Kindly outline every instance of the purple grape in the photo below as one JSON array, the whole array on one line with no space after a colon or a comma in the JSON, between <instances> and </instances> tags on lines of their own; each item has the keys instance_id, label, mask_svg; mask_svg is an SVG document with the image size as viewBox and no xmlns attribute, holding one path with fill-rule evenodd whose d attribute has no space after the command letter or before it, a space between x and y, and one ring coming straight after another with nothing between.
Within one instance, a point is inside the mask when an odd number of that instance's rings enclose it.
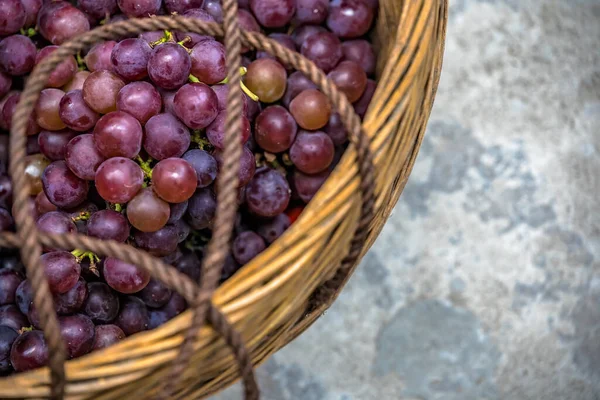
<instances>
[{"instance_id":1,"label":"purple grape","mask_svg":"<svg viewBox=\"0 0 600 400\"><path fill-rule=\"evenodd\" d=\"M61 335L65 343L68 356L70 359L82 356L90 352L94 341L95 328L91 318L81 314L75 314L77 315L59 317L59 320Z\"/></svg>"},{"instance_id":2,"label":"purple grape","mask_svg":"<svg viewBox=\"0 0 600 400\"><path fill-rule=\"evenodd\" d=\"M0 178L0 205L9 208L12 204L12 183L9 177L3 174Z\"/></svg>"},{"instance_id":3,"label":"purple grape","mask_svg":"<svg viewBox=\"0 0 600 400\"><path fill-rule=\"evenodd\" d=\"M216 118L206 129L206 134L208 139L213 146L219 149L223 149L225 145L225 126L227 114L227 111L223 111L218 114ZM247 142L251 134L251 129L249 120L244 116L242 116L242 124L240 134L242 144Z\"/></svg>"},{"instance_id":4,"label":"purple grape","mask_svg":"<svg viewBox=\"0 0 600 400\"><path fill-rule=\"evenodd\" d=\"M154 279L151 279L147 286L141 291L138 295L143 302L149 307L154 308L158 308L163 306L170 300L171 296L171 290L159 281Z\"/></svg>"},{"instance_id":5,"label":"purple grape","mask_svg":"<svg viewBox=\"0 0 600 400\"><path fill-rule=\"evenodd\" d=\"M187 304L185 300L182 296L177 293L172 293L172 294L168 302L162 307L158 309L165 312L168 320L169 320L182 313L187 308Z\"/></svg>"},{"instance_id":6,"label":"purple grape","mask_svg":"<svg viewBox=\"0 0 600 400\"><path fill-rule=\"evenodd\" d=\"M327 19L327 25L330 30L338 36L342 38L355 38L365 35L371 27L374 17L374 10L363 0L332 0L329 9L329 15Z\"/></svg>"},{"instance_id":7,"label":"purple grape","mask_svg":"<svg viewBox=\"0 0 600 400\"><path fill-rule=\"evenodd\" d=\"M86 283L84 279L80 278L73 288L63 294L54 294L54 304L56 312L60 315L67 315L75 313L82 309L88 294Z\"/></svg>"},{"instance_id":8,"label":"purple grape","mask_svg":"<svg viewBox=\"0 0 600 400\"><path fill-rule=\"evenodd\" d=\"M112 291L110 287L104 283L100 282L91 282L87 284L88 296L84 305L84 312L94 323L101 324L109 323L117 317L119 310L119 299L116 293Z\"/></svg>"},{"instance_id":9,"label":"purple grape","mask_svg":"<svg viewBox=\"0 0 600 400\"><path fill-rule=\"evenodd\" d=\"M21 2L25 8L26 14L26 19L23 27L29 27L35 25L37 19L38 13L43 4L43 0L21 0Z\"/></svg>"},{"instance_id":10,"label":"purple grape","mask_svg":"<svg viewBox=\"0 0 600 400\"><path fill-rule=\"evenodd\" d=\"M95 178L96 188L101 197L105 200L112 203L126 203L133 199L142 187L144 180L144 174L141 168L132 160L120 157L116 157L104 161L97 169Z\"/></svg>"},{"instance_id":11,"label":"purple grape","mask_svg":"<svg viewBox=\"0 0 600 400\"><path fill-rule=\"evenodd\" d=\"M10 361L15 371L22 372L35 369L47 365L48 361L49 353L42 331L36 330L24 332L14 342L11 348Z\"/></svg>"},{"instance_id":12,"label":"purple grape","mask_svg":"<svg viewBox=\"0 0 600 400\"><path fill-rule=\"evenodd\" d=\"M70 170L78 177L85 180L94 180L96 171L100 165L104 162L105 158L99 153L94 144L92 134L85 134L77 136L69 141L66 148L65 161Z\"/></svg>"},{"instance_id":13,"label":"purple grape","mask_svg":"<svg viewBox=\"0 0 600 400\"><path fill-rule=\"evenodd\" d=\"M14 36L9 36L0 41L0 69L12 76L19 76L29 73L33 68L35 64L36 52L36 46L29 38L22 35L12 35Z\"/></svg>"},{"instance_id":14,"label":"purple grape","mask_svg":"<svg viewBox=\"0 0 600 400\"><path fill-rule=\"evenodd\" d=\"M261 28L254 16L247 9L243 9L239 8L238 11L238 21L241 28L247 31L252 32L260 32ZM242 53L249 51L249 48L245 47L242 47Z\"/></svg>"},{"instance_id":15,"label":"purple grape","mask_svg":"<svg viewBox=\"0 0 600 400\"><path fill-rule=\"evenodd\" d=\"M192 9L200 9L204 5L204 0L164 0L165 5L169 13L183 14L185 12Z\"/></svg>"},{"instance_id":16,"label":"purple grape","mask_svg":"<svg viewBox=\"0 0 600 400\"><path fill-rule=\"evenodd\" d=\"M230 278L240 269L240 265L238 264L230 253L228 253L221 275L221 282L223 282Z\"/></svg>"},{"instance_id":17,"label":"purple grape","mask_svg":"<svg viewBox=\"0 0 600 400\"><path fill-rule=\"evenodd\" d=\"M106 18L106 17L116 13L118 10L117 0L78 0L78 7L93 18L99 20Z\"/></svg>"},{"instance_id":18,"label":"purple grape","mask_svg":"<svg viewBox=\"0 0 600 400\"><path fill-rule=\"evenodd\" d=\"M15 293L18 287L23 280L23 278L18 272L8 269L0 270L0 305L10 304L15 302Z\"/></svg>"},{"instance_id":19,"label":"purple grape","mask_svg":"<svg viewBox=\"0 0 600 400\"><path fill-rule=\"evenodd\" d=\"M136 38L128 38L116 44L113 49L111 55L111 62L115 72L125 79L131 81L140 80L148 76L148 60L153 49L144 40Z\"/></svg>"},{"instance_id":20,"label":"purple grape","mask_svg":"<svg viewBox=\"0 0 600 400\"><path fill-rule=\"evenodd\" d=\"M343 56L341 41L333 33L327 32L323 32L321 33L316 33L307 38L305 42L302 45L301 51L302 55L312 61L321 69L326 73L332 70L339 62Z\"/></svg>"},{"instance_id":21,"label":"purple grape","mask_svg":"<svg viewBox=\"0 0 600 400\"><path fill-rule=\"evenodd\" d=\"M316 85L300 71L296 71L289 76L287 83L286 91L283 98L283 104L289 109L291 101L295 99L300 93L306 90L317 89Z\"/></svg>"},{"instance_id":22,"label":"purple grape","mask_svg":"<svg viewBox=\"0 0 600 400\"><path fill-rule=\"evenodd\" d=\"M290 22L296 10L295 1L293 0L250 0L249 4L252 11L262 26L269 28L278 28L283 27Z\"/></svg>"},{"instance_id":23,"label":"purple grape","mask_svg":"<svg viewBox=\"0 0 600 400\"><path fill-rule=\"evenodd\" d=\"M215 85L211 86L211 88L217 96L218 106L218 112L226 111L227 105L227 98L229 90L229 86L226 84ZM249 103L251 101L247 95L243 95L243 107L244 113L249 120L253 117L249 113Z\"/></svg>"},{"instance_id":24,"label":"purple grape","mask_svg":"<svg viewBox=\"0 0 600 400\"><path fill-rule=\"evenodd\" d=\"M104 263L103 275L108 285L119 293L128 294L136 293L142 290L148 283L150 279L150 276L147 271L142 269L137 266L133 265L111 257L107 257Z\"/></svg>"},{"instance_id":25,"label":"purple grape","mask_svg":"<svg viewBox=\"0 0 600 400\"><path fill-rule=\"evenodd\" d=\"M187 211L188 205L188 201L185 201L185 202L170 204L170 215L169 219L167 223L169 224L173 224L178 221L181 220Z\"/></svg>"},{"instance_id":26,"label":"purple grape","mask_svg":"<svg viewBox=\"0 0 600 400\"><path fill-rule=\"evenodd\" d=\"M33 300L33 294L30 282L26 280L19 285L15 293L15 302L19 309L22 314L27 315Z\"/></svg>"},{"instance_id":27,"label":"purple grape","mask_svg":"<svg viewBox=\"0 0 600 400\"><path fill-rule=\"evenodd\" d=\"M42 182L44 191L49 200L58 207L63 208L73 208L85 201L89 189L88 182L79 178L69 169L64 161L55 161L46 168L42 176Z\"/></svg>"},{"instance_id":28,"label":"purple grape","mask_svg":"<svg viewBox=\"0 0 600 400\"><path fill-rule=\"evenodd\" d=\"M216 209L216 201L211 189L199 189L188 202L188 219L186 220L193 229L205 229L210 226L215 215Z\"/></svg>"},{"instance_id":29,"label":"purple grape","mask_svg":"<svg viewBox=\"0 0 600 400\"><path fill-rule=\"evenodd\" d=\"M291 146L295 139L298 129L296 122L291 114L283 106L271 106L266 108L257 118L255 125L255 140L260 147L272 153L279 153L288 150Z\"/></svg>"},{"instance_id":30,"label":"purple grape","mask_svg":"<svg viewBox=\"0 0 600 400\"><path fill-rule=\"evenodd\" d=\"M88 106L83 98L83 94L81 90L75 90L65 94L60 101L59 110L59 116L63 123L69 128L79 132L84 132L93 128L96 124L100 117L100 115Z\"/></svg>"},{"instance_id":31,"label":"purple grape","mask_svg":"<svg viewBox=\"0 0 600 400\"><path fill-rule=\"evenodd\" d=\"M139 35L138 38L143 40L150 45L164 38L165 35L163 31L151 31L149 32L144 32Z\"/></svg>"},{"instance_id":32,"label":"purple grape","mask_svg":"<svg viewBox=\"0 0 600 400\"><path fill-rule=\"evenodd\" d=\"M168 225L155 232L136 232L134 235L134 239L137 247L148 252L153 255L160 257L166 256L172 253L177 249L178 241L178 230L174 227L170 225Z\"/></svg>"},{"instance_id":33,"label":"purple grape","mask_svg":"<svg viewBox=\"0 0 600 400\"><path fill-rule=\"evenodd\" d=\"M148 329L154 329L159 327L160 326L165 324L169 319L167 315L167 312L162 310L156 309L149 309L148 312L149 318L149 322Z\"/></svg>"},{"instance_id":34,"label":"purple grape","mask_svg":"<svg viewBox=\"0 0 600 400\"><path fill-rule=\"evenodd\" d=\"M210 36L203 35L190 32L176 32L176 36L178 41L183 41L185 46L188 48L192 48L197 44L205 40L212 40L214 39ZM214 22L214 18L206 11L202 9L198 8L193 8L195 9L190 9L183 13L183 16L200 20L206 22Z\"/></svg>"},{"instance_id":35,"label":"purple grape","mask_svg":"<svg viewBox=\"0 0 600 400\"><path fill-rule=\"evenodd\" d=\"M162 261L167 264L170 265L174 265L183 257L183 253L181 249L178 247L174 252L164 257L162 257Z\"/></svg>"},{"instance_id":36,"label":"purple grape","mask_svg":"<svg viewBox=\"0 0 600 400\"><path fill-rule=\"evenodd\" d=\"M126 241L130 233L130 227L126 218L120 213L110 210L102 210L93 214L88 221L87 226L87 233L89 236L96 237L103 240L112 240L123 243Z\"/></svg>"},{"instance_id":37,"label":"purple grape","mask_svg":"<svg viewBox=\"0 0 600 400\"><path fill-rule=\"evenodd\" d=\"M95 330L94 341L92 347L92 351L106 348L126 338L126 336L122 329L115 325L96 325Z\"/></svg>"},{"instance_id":38,"label":"purple grape","mask_svg":"<svg viewBox=\"0 0 600 400\"><path fill-rule=\"evenodd\" d=\"M24 26L27 16L26 9L20 0L0 0L0 36L6 36L17 32Z\"/></svg>"},{"instance_id":39,"label":"purple grape","mask_svg":"<svg viewBox=\"0 0 600 400\"><path fill-rule=\"evenodd\" d=\"M239 171L238 175L239 181L239 187L245 186L252 178L254 175L256 170L256 166L254 154L248 148L244 146L242 149L242 154L241 154ZM220 169L222 165L222 160L223 160L221 151L215 151L214 156Z\"/></svg>"},{"instance_id":40,"label":"purple grape","mask_svg":"<svg viewBox=\"0 0 600 400\"><path fill-rule=\"evenodd\" d=\"M6 326L0 325L0 376L2 376L12 372L13 368L11 364L10 359L11 348L13 344L19 335L17 332L10 327Z\"/></svg>"},{"instance_id":41,"label":"purple grape","mask_svg":"<svg viewBox=\"0 0 600 400\"><path fill-rule=\"evenodd\" d=\"M20 92L16 92L9 95L5 102L4 106L2 110L2 121L7 130L11 130L12 121L12 117L16 108L16 107L20 100ZM28 136L32 136L38 133L41 129L38 125L36 121L35 113L32 113L29 118L26 133ZM2 59L2 55L0 53L0 60Z\"/></svg>"},{"instance_id":42,"label":"purple grape","mask_svg":"<svg viewBox=\"0 0 600 400\"><path fill-rule=\"evenodd\" d=\"M329 135L333 142L335 146L340 146L344 144L348 141L348 135L346 130L342 122L339 114L335 113L331 115L328 123L324 129L325 133Z\"/></svg>"},{"instance_id":43,"label":"purple grape","mask_svg":"<svg viewBox=\"0 0 600 400\"><path fill-rule=\"evenodd\" d=\"M295 29L292 33L292 38L299 49L307 39L315 34L324 32L328 32L326 28L318 25L303 25Z\"/></svg>"},{"instance_id":44,"label":"purple grape","mask_svg":"<svg viewBox=\"0 0 600 400\"><path fill-rule=\"evenodd\" d=\"M48 212L57 210L57 207L49 201L47 197L43 191L36 196L35 203L36 209L40 216Z\"/></svg>"},{"instance_id":45,"label":"purple grape","mask_svg":"<svg viewBox=\"0 0 600 400\"><path fill-rule=\"evenodd\" d=\"M191 228L187 223L180 219L181 220L175 221L172 225L177 229L178 235L178 243L181 243L185 241L189 236L191 232Z\"/></svg>"},{"instance_id":46,"label":"purple grape","mask_svg":"<svg viewBox=\"0 0 600 400\"><path fill-rule=\"evenodd\" d=\"M0 99L4 98L9 92L11 88L12 84L12 77L4 72L0 71ZM0 115L2 110L4 104L0 104ZM2 129L1 125L0 129Z\"/></svg>"},{"instance_id":47,"label":"purple grape","mask_svg":"<svg viewBox=\"0 0 600 400\"><path fill-rule=\"evenodd\" d=\"M310 202L315 195L326 180L330 176L330 171L326 170L318 174L308 175L296 170L293 176L293 183L295 191L299 198L306 203Z\"/></svg>"},{"instance_id":48,"label":"purple grape","mask_svg":"<svg viewBox=\"0 0 600 400\"><path fill-rule=\"evenodd\" d=\"M289 203L291 192L287 181L281 173L272 169L267 169L263 171L259 171L249 183L246 189L246 202L250 211L255 214L262 217L274 217L284 212Z\"/></svg>"},{"instance_id":49,"label":"purple grape","mask_svg":"<svg viewBox=\"0 0 600 400\"><path fill-rule=\"evenodd\" d=\"M185 85L178 90L174 98L174 110L178 118L182 120L190 129L203 129L207 127L214 121L218 114L218 100L213 90L207 85L200 83L194 83Z\"/></svg>"},{"instance_id":50,"label":"purple grape","mask_svg":"<svg viewBox=\"0 0 600 400\"><path fill-rule=\"evenodd\" d=\"M191 60L189 55L183 47L174 43L165 43L154 48L148 60L147 69L151 80L159 87L170 90L176 89L184 85L188 80L191 69Z\"/></svg>"},{"instance_id":51,"label":"purple grape","mask_svg":"<svg viewBox=\"0 0 600 400\"><path fill-rule=\"evenodd\" d=\"M322 132L314 132L300 131L297 136L296 140L290 150L290 159L299 170L308 174L315 174L324 171L331 165L334 157L334 145L330 137L326 134Z\"/></svg>"},{"instance_id":52,"label":"purple grape","mask_svg":"<svg viewBox=\"0 0 600 400\"><path fill-rule=\"evenodd\" d=\"M342 43L343 56L343 60L357 62L368 75L372 75L375 73L376 63L376 58L373 47L367 40L360 39L358 40L350 40Z\"/></svg>"},{"instance_id":53,"label":"purple grape","mask_svg":"<svg viewBox=\"0 0 600 400\"><path fill-rule=\"evenodd\" d=\"M77 72L77 63L74 57L70 56L58 65L51 74L46 83L46 87L59 88L65 85L71 81ZM46 46L39 51L36 56L35 63L37 65L45 58L57 50L58 50L59 46Z\"/></svg>"},{"instance_id":54,"label":"purple grape","mask_svg":"<svg viewBox=\"0 0 600 400\"><path fill-rule=\"evenodd\" d=\"M95 111L102 114L107 114L116 110L117 97L120 90L125 86L125 82L116 74L107 70L99 70L90 74L85 81L82 90L84 101Z\"/></svg>"},{"instance_id":55,"label":"purple grape","mask_svg":"<svg viewBox=\"0 0 600 400\"><path fill-rule=\"evenodd\" d=\"M266 249L266 244L262 237L251 231L246 231L237 236L232 245L232 253L234 257L239 264L244 265L249 262L259 254Z\"/></svg>"},{"instance_id":56,"label":"purple grape","mask_svg":"<svg viewBox=\"0 0 600 400\"><path fill-rule=\"evenodd\" d=\"M149 317L147 309L144 303L139 298L132 296L127 296L122 303L120 311L115 322L115 325L122 329L125 334L129 336L148 329L149 321Z\"/></svg>"},{"instance_id":57,"label":"purple grape","mask_svg":"<svg viewBox=\"0 0 600 400\"><path fill-rule=\"evenodd\" d=\"M37 23L40 33L53 44L59 45L83 33L87 32L90 28L90 24L84 13L73 6L69 3L64 1L52 1L54 2L45 3L39 11Z\"/></svg>"},{"instance_id":58,"label":"purple grape","mask_svg":"<svg viewBox=\"0 0 600 400\"><path fill-rule=\"evenodd\" d=\"M118 0L117 2L118 6L122 12L130 18L138 18L147 17L158 14L161 6L161 0Z\"/></svg>"},{"instance_id":59,"label":"purple grape","mask_svg":"<svg viewBox=\"0 0 600 400\"><path fill-rule=\"evenodd\" d=\"M197 187L202 188L207 187L213 183L217 176L218 168L215 158L206 151L199 149L193 149L186 152L182 157L185 160L189 162L196 171L197 177Z\"/></svg>"},{"instance_id":60,"label":"purple grape","mask_svg":"<svg viewBox=\"0 0 600 400\"><path fill-rule=\"evenodd\" d=\"M86 234L87 236L87 220L83 217L92 215L98 211L98 206L91 202L87 201L79 206L73 209L68 210L68 215L75 223L77 227L79 233Z\"/></svg>"},{"instance_id":61,"label":"purple grape","mask_svg":"<svg viewBox=\"0 0 600 400\"><path fill-rule=\"evenodd\" d=\"M97 44L92 47L89 51L85 57L85 62L88 69L92 72L96 71L103 70L113 71L113 66L111 60L112 51L118 42L112 41L106 41Z\"/></svg>"},{"instance_id":62,"label":"purple grape","mask_svg":"<svg viewBox=\"0 0 600 400\"><path fill-rule=\"evenodd\" d=\"M205 0L204 9L207 13L211 15L217 23L222 23L223 21L223 12L221 4L219 0Z\"/></svg>"},{"instance_id":63,"label":"purple grape","mask_svg":"<svg viewBox=\"0 0 600 400\"><path fill-rule=\"evenodd\" d=\"M199 282L201 274L201 262L196 253L191 251L186 251L180 259L174 265L178 271L186 275L195 282Z\"/></svg>"},{"instance_id":64,"label":"purple grape","mask_svg":"<svg viewBox=\"0 0 600 400\"><path fill-rule=\"evenodd\" d=\"M6 209L2 208L0 208L0 232L2 232L10 230L13 226L14 225L14 221L11 215Z\"/></svg>"},{"instance_id":65,"label":"purple grape","mask_svg":"<svg viewBox=\"0 0 600 400\"><path fill-rule=\"evenodd\" d=\"M296 45L292 37L289 35L281 33L271 33L268 37L274 40L283 46L294 52L298 51L297 50ZM282 60L278 59L267 52L263 51L258 51L256 57L257 59L264 58L269 58L277 61L283 65L287 65ZM287 69L290 70L290 66L286 66Z\"/></svg>"},{"instance_id":66,"label":"purple grape","mask_svg":"<svg viewBox=\"0 0 600 400\"><path fill-rule=\"evenodd\" d=\"M61 294L65 293L74 287L80 278L81 268L76 259L71 253L64 251L55 251L44 254L40 257L40 262L45 272L51 292Z\"/></svg>"},{"instance_id":67,"label":"purple grape","mask_svg":"<svg viewBox=\"0 0 600 400\"><path fill-rule=\"evenodd\" d=\"M68 215L59 211L51 211L39 217L36 222L36 226L40 231L51 234L62 234L77 233L77 227ZM52 251L52 249L45 247L45 251Z\"/></svg>"},{"instance_id":68,"label":"purple grape","mask_svg":"<svg viewBox=\"0 0 600 400\"><path fill-rule=\"evenodd\" d=\"M139 121L129 114L122 111L116 111L105 115L97 122L93 133L95 146L102 155L107 158L118 157L133 158L138 155L141 149L143 132Z\"/></svg>"},{"instance_id":69,"label":"purple grape","mask_svg":"<svg viewBox=\"0 0 600 400\"><path fill-rule=\"evenodd\" d=\"M374 81L369 79L363 94L353 105L356 112L361 118L364 118L367 112L372 99L377 88L377 83Z\"/></svg>"},{"instance_id":70,"label":"purple grape","mask_svg":"<svg viewBox=\"0 0 600 400\"><path fill-rule=\"evenodd\" d=\"M193 46L190 55L192 64L191 73L202 82L209 85L216 84L224 80L227 76L227 69L225 55L225 49L223 45L214 39L207 39L200 42Z\"/></svg>"},{"instance_id":71,"label":"purple grape","mask_svg":"<svg viewBox=\"0 0 600 400\"><path fill-rule=\"evenodd\" d=\"M117 110L127 112L136 118L142 125L146 124L149 119L160 112L162 108L162 101L161 96L154 86L147 82L133 82L123 87L119 92L117 99Z\"/></svg>"},{"instance_id":72,"label":"purple grape","mask_svg":"<svg viewBox=\"0 0 600 400\"><path fill-rule=\"evenodd\" d=\"M76 133L69 129L65 129L60 131L41 131L38 137L38 144L39 144L41 153L45 155L49 159L55 161L64 160L66 153L66 147L70 140L76 136Z\"/></svg>"},{"instance_id":73,"label":"purple grape","mask_svg":"<svg viewBox=\"0 0 600 400\"><path fill-rule=\"evenodd\" d=\"M173 157L181 157L190 145L191 140L190 133L187 127L171 114L167 113L163 113L154 116L147 121L145 128L145 133L143 146L145 151L153 158L157 160L162 160Z\"/></svg>"},{"instance_id":74,"label":"purple grape","mask_svg":"<svg viewBox=\"0 0 600 400\"><path fill-rule=\"evenodd\" d=\"M159 89L162 99L164 112L169 113L175 115L174 106L174 99L176 92L177 91L168 91L163 89Z\"/></svg>"},{"instance_id":75,"label":"purple grape","mask_svg":"<svg viewBox=\"0 0 600 400\"><path fill-rule=\"evenodd\" d=\"M0 306L0 326L6 326L18 331L24 327L27 327L29 324L26 316L21 313L18 307L13 304L7 304L9 305Z\"/></svg>"},{"instance_id":76,"label":"purple grape","mask_svg":"<svg viewBox=\"0 0 600 400\"><path fill-rule=\"evenodd\" d=\"M299 24L322 24L327 19L329 3L329 0L304 0L302 1L297 1L296 6L297 8L294 20Z\"/></svg>"}]
</instances>

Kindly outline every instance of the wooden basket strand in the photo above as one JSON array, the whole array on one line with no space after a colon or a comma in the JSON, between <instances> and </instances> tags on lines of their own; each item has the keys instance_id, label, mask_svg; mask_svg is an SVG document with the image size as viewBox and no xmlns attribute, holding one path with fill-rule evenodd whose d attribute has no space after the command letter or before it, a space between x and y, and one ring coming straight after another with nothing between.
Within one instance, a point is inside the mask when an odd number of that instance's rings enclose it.
<instances>
[{"instance_id":1,"label":"wooden basket strand","mask_svg":"<svg viewBox=\"0 0 600 400\"><path fill-rule=\"evenodd\" d=\"M41 268L37 267L42 244L52 243L55 247L87 249L103 256L111 256L138 265L182 295L196 311L188 339L184 341L184 349L190 343L208 310L209 323L224 337L237 358L249 399L258 396L249 358L240 337L231 327L223 316L209 301L215 285L210 282L199 291L197 285L171 267L141 251L113 242L94 239L80 235L48 235L37 232L33 219L26 209L27 194L24 176L25 128L28 118L48 77L55 67L67 57L97 42L148 31L168 29L193 32L226 38L231 84L239 83L239 70L234 64L239 65L240 36L244 45L269 52L308 76L330 99L348 131L352 144L356 147L362 202L361 219L351 244L350 252L344 261L342 271L346 274L359 256L366 233L366 227L372 218L374 198L372 157L369 148L369 139L362 131L359 119L348 101L312 62L259 34L247 32L236 33L236 27L226 35L219 25L181 17L156 17L142 20L134 19L107 25L87 33L63 45L36 68L28 81L14 115L10 146L11 154L10 168L15 190L15 218L18 234L1 234L0 244L8 246L20 245L22 257L34 290L34 303L40 314L40 322L50 350L49 366L52 374L52 397L61 398L64 394L64 371L65 351L47 282ZM223 221L217 237L225 238L225 244L212 250L203 264L203 273L210 277L219 274L231 235L231 227L237 204L234 198L237 185L237 165L241 148L237 135L242 107L239 90L231 90L228 99L227 140L224 165L219 184L224 189L219 191L219 215ZM224 4L229 23L235 20L231 18L236 9L237 5ZM333 293L335 286L330 284L327 290Z\"/></svg>"}]
</instances>

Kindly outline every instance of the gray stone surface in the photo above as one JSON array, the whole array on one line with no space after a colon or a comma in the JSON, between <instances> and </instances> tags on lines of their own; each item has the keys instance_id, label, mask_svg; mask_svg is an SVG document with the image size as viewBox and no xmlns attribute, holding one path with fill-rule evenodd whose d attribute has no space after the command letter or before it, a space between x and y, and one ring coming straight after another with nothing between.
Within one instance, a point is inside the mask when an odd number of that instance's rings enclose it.
<instances>
[{"instance_id":1,"label":"gray stone surface","mask_svg":"<svg viewBox=\"0 0 600 400\"><path fill-rule=\"evenodd\" d=\"M258 371L265 400L370 400L499 399L592 400L600 398L600 23L600 0L453 0L451 6L446 56L441 85L424 145L409 185L375 246L332 309L300 338L276 355ZM220 400L240 399L239 386L214 397Z\"/></svg>"}]
</instances>

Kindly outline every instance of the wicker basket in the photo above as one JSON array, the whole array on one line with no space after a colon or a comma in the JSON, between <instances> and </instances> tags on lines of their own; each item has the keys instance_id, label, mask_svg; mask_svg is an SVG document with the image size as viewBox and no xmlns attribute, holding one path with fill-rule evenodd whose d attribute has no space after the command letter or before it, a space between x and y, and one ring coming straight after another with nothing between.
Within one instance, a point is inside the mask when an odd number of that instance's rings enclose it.
<instances>
[{"instance_id":1,"label":"wicker basket","mask_svg":"<svg viewBox=\"0 0 600 400\"><path fill-rule=\"evenodd\" d=\"M363 124L363 130L369 139L374 168L374 182L366 182L375 188L374 216L364 230L365 237L352 263L340 272L341 261L347 258L353 235L361 219L361 186L356 146L350 146L337 168L292 227L263 253L216 290L212 298L213 307L209 313L213 327L205 326L194 338L185 368L181 368L176 388L171 393L173 398L190 399L203 398L223 389L240 377L238 365L247 353L231 352L230 346L239 350L241 337L253 366L261 363L304 331L330 306L362 256L372 245L402 192L416 158L425 130L440 75L447 15L447 0L381 0L375 37L379 53L378 88ZM192 311L187 311L158 329L135 335L112 347L66 363L66 399L106 399L153 398L160 395L164 382L172 377L171 370L192 319ZM51 376L49 367L0 379L0 398L46 398L51 396ZM155 276L172 286L187 285L186 291L197 289L155 267L152 260L147 266ZM218 309L239 335L230 335L226 343L216 331L222 334L228 327L219 325ZM24 247L19 236L3 234L0 238L1 246ZM130 252L127 261L148 260L141 252ZM41 238L44 243L68 243L51 237ZM86 247L99 253L106 252L90 242ZM333 283L324 294L318 290L326 282Z\"/></svg>"}]
</instances>

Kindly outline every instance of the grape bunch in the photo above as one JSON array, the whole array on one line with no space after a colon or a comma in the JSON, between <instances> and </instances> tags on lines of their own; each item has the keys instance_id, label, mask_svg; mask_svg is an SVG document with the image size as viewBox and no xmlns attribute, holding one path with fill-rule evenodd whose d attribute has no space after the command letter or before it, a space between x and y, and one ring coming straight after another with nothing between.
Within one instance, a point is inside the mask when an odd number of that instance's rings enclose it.
<instances>
[{"instance_id":1,"label":"grape bunch","mask_svg":"<svg viewBox=\"0 0 600 400\"><path fill-rule=\"evenodd\" d=\"M200 280L202 257L213 230L219 173L223 161L227 95L229 90L224 45L214 38L187 32L158 31L102 42L60 63L51 75L28 121L25 171L29 196L27 206L40 231L55 234L77 233L126 244L147 251L196 281ZM347 133L329 101L305 75L267 53L244 48L243 61L243 111L240 138L244 144L239 168L238 211L233 241L221 276L224 281L262 252L286 231L321 187L341 157L348 142ZM187 309L185 300L136 266L111 257L103 258L79 249L44 248L38 265L45 270L69 358L78 357L117 342L130 335L159 326ZM99 25L132 18L178 14L205 21L222 22L222 9L219 0L80 0L74 1L0 0L0 231L14 230L11 180L8 175L8 135L23 86L34 66L58 49L59 45ZM239 26L265 35L314 62L353 104L356 111L363 118L375 91L375 52L367 38L378 9L378 0L239 0ZM32 298L32 289L16 251L1 249L0 254L0 375L34 369L48 363L48 350Z\"/></svg>"}]
</instances>

